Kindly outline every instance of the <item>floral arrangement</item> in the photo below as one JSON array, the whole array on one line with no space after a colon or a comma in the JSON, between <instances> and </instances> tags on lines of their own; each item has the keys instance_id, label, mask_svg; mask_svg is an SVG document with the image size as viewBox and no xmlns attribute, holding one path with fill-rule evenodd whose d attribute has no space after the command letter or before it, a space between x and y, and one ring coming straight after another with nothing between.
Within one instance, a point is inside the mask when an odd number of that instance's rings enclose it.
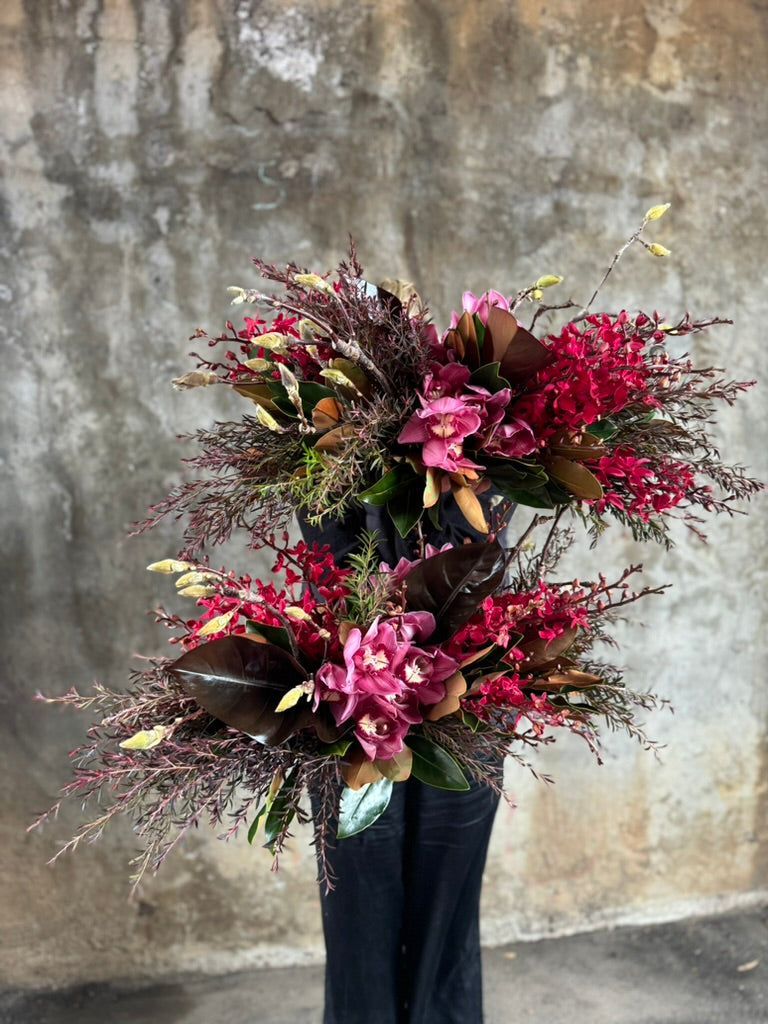
<instances>
[{"instance_id":1,"label":"floral arrangement","mask_svg":"<svg viewBox=\"0 0 768 1024\"><path fill-rule=\"evenodd\" d=\"M413 290L366 284L353 250L332 281L291 264L285 271L256 260L263 277L285 285L283 297L236 288L233 302L257 303L275 313L271 322L251 317L208 344L231 344L222 361L197 356L198 368L173 382L181 389L224 384L253 403L253 413L198 433L203 452L189 461L205 474L180 486L152 510L146 526L169 514L186 518L183 550L148 568L177 576L177 592L198 602L197 618L159 612L181 654L152 660L125 694L106 690L46 699L99 713L65 793L83 800L109 792L112 803L67 845L97 837L114 814L131 814L147 846L136 875L159 864L182 835L206 816L232 834L248 823L251 841L262 827L266 845L279 854L294 819L307 820L300 796L306 788L318 798L314 824L322 871L327 844L365 828L385 810L394 784L410 777L449 789L466 789L468 775L498 788L498 761L506 754L518 759L565 728L597 748L600 723L623 729L653 748L634 715L657 700L626 688L620 672L594 654L619 610L662 587L633 589L634 565L610 583L602 573L589 582L554 580L559 557L575 537L559 523L570 508L597 534L612 515L639 537L669 543L668 520L676 510L697 532L702 511L731 512L734 498L748 498L762 486L738 467L724 466L706 431L717 401L733 402L751 382L732 382L669 351L669 339L695 333L721 320L663 322L660 315L590 314L591 302L558 331L537 339L532 330L542 314L574 305L538 307L528 330L517 321L517 309L561 280L551 275L513 296L468 294L441 337ZM227 539L234 529L247 529L251 546L273 551L274 564L268 581L213 568L200 549ZM285 527L296 509L317 530L340 520L354 535L343 560L326 543L293 539ZM366 529L365 508L380 510L409 553L392 564L381 561L379 535ZM463 518L462 543L434 545L451 500ZM533 519L512 544L507 530L514 505L533 506ZM653 207L631 239L662 255L641 231L667 208Z\"/></svg>"}]
</instances>

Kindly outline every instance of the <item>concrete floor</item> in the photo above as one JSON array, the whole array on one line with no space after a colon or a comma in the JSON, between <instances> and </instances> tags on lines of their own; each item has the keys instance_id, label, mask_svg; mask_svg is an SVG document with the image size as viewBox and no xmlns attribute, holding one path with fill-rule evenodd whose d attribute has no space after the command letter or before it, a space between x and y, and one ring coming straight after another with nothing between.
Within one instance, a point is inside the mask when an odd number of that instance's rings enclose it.
<instances>
[{"instance_id":1,"label":"concrete floor","mask_svg":"<svg viewBox=\"0 0 768 1024\"><path fill-rule=\"evenodd\" d=\"M533 943L522 943L485 951L486 1024L768 1024L768 907L732 914L653 926L616 929ZM220 977L189 976L147 984L102 984L49 993L5 993L0 996L1 1024L321 1024L322 967L252 971Z\"/></svg>"}]
</instances>

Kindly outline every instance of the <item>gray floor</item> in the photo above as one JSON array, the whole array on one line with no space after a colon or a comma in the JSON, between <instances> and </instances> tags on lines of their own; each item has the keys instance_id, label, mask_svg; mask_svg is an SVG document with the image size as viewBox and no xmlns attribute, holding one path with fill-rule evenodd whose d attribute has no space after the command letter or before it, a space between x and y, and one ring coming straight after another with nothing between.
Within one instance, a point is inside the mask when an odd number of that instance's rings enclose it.
<instances>
[{"instance_id":1,"label":"gray floor","mask_svg":"<svg viewBox=\"0 0 768 1024\"><path fill-rule=\"evenodd\" d=\"M560 939L518 944L485 952L486 1024L760 1024L768 1024L768 913L765 909L656 926L610 930ZM216 978L192 976L149 985L95 985L57 993L6 993L0 996L1 1024L320 1024L322 968L292 968L248 972Z\"/></svg>"}]
</instances>

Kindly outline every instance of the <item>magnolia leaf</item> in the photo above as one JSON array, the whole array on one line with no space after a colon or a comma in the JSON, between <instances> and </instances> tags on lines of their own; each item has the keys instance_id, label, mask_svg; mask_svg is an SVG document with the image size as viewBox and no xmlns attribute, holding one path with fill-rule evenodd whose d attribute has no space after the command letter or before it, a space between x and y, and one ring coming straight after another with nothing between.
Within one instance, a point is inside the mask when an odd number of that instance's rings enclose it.
<instances>
[{"instance_id":1,"label":"magnolia leaf","mask_svg":"<svg viewBox=\"0 0 768 1024\"><path fill-rule=\"evenodd\" d=\"M596 477L582 464L569 459L554 455L545 457L543 462L546 469L554 481L560 484L569 492L580 499L596 500L602 497L603 489Z\"/></svg>"},{"instance_id":2,"label":"magnolia leaf","mask_svg":"<svg viewBox=\"0 0 768 1024\"><path fill-rule=\"evenodd\" d=\"M524 654L524 660L520 668L520 672L533 672L538 671L540 666L558 658L569 648L577 636L578 630L572 627L564 630L562 634L551 639L545 639L537 636L522 640L516 645ZM516 666L520 662L514 662Z\"/></svg>"},{"instance_id":3,"label":"magnolia leaf","mask_svg":"<svg viewBox=\"0 0 768 1024\"><path fill-rule=\"evenodd\" d=\"M339 424L343 416L343 408L336 398L328 397L324 397L312 408L311 417L313 425L317 430L325 431L333 428Z\"/></svg>"},{"instance_id":4,"label":"magnolia leaf","mask_svg":"<svg viewBox=\"0 0 768 1024\"><path fill-rule=\"evenodd\" d=\"M283 784L285 778L279 769L275 774L273 778L265 798L265 803L258 811L248 830L247 837L248 844L252 844L259 827L264 820Z\"/></svg>"},{"instance_id":5,"label":"magnolia leaf","mask_svg":"<svg viewBox=\"0 0 768 1024\"><path fill-rule=\"evenodd\" d=\"M413 753L412 775L420 781L437 788L455 791L467 791L470 787L457 761L443 748L426 737L419 735L410 735L404 740Z\"/></svg>"},{"instance_id":6,"label":"magnolia leaf","mask_svg":"<svg viewBox=\"0 0 768 1024\"><path fill-rule=\"evenodd\" d=\"M288 632L286 627L270 625L253 620L248 620L246 624L246 636L250 639L273 644L289 652L291 651L291 645Z\"/></svg>"},{"instance_id":7,"label":"magnolia leaf","mask_svg":"<svg viewBox=\"0 0 768 1024\"><path fill-rule=\"evenodd\" d=\"M602 678L595 674L574 669L570 669L565 671L553 673L547 676L546 682L551 686L556 686L562 688L574 688L576 689L598 685L602 682Z\"/></svg>"},{"instance_id":8,"label":"magnolia leaf","mask_svg":"<svg viewBox=\"0 0 768 1024\"><path fill-rule=\"evenodd\" d=\"M296 806L289 804L289 799L294 787L298 768L294 768L290 773L270 803L268 798L268 807L264 823L264 846L274 853L275 842L281 834L285 834L296 812Z\"/></svg>"},{"instance_id":9,"label":"magnolia leaf","mask_svg":"<svg viewBox=\"0 0 768 1024\"><path fill-rule=\"evenodd\" d=\"M401 537L406 538L418 522L424 509L420 483L416 479L415 484L400 492L387 502L387 512Z\"/></svg>"},{"instance_id":10,"label":"magnolia leaf","mask_svg":"<svg viewBox=\"0 0 768 1024\"><path fill-rule=\"evenodd\" d=\"M508 381L499 375L500 363L494 362L492 363L486 363L481 366L471 374L469 382L470 385L483 387L492 394L507 388L510 386Z\"/></svg>"},{"instance_id":11,"label":"magnolia leaf","mask_svg":"<svg viewBox=\"0 0 768 1024\"><path fill-rule=\"evenodd\" d=\"M349 391L345 397L354 398L360 395L366 397L370 397L372 391L370 382L362 369L355 363L350 360L342 358L335 358L329 362L330 368L341 372L344 376L353 385L353 390ZM343 387L341 392L344 393Z\"/></svg>"},{"instance_id":12,"label":"magnolia leaf","mask_svg":"<svg viewBox=\"0 0 768 1024\"><path fill-rule=\"evenodd\" d=\"M259 406L261 406L272 412L278 411L273 399L273 393L268 384L257 382L239 382L232 385L233 389L238 393L248 398Z\"/></svg>"},{"instance_id":13,"label":"magnolia leaf","mask_svg":"<svg viewBox=\"0 0 768 1024\"><path fill-rule=\"evenodd\" d=\"M467 680L461 672L457 672L446 681L446 694L440 701L429 709L425 716L428 721L436 721L459 710L460 706L460 698L467 690Z\"/></svg>"},{"instance_id":14,"label":"magnolia leaf","mask_svg":"<svg viewBox=\"0 0 768 1024\"><path fill-rule=\"evenodd\" d=\"M356 790L346 788L342 791L339 814L337 833L339 839L347 838L364 830L376 821L386 810L391 798L393 783L390 779L383 777Z\"/></svg>"},{"instance_id":15,"label":"magnolia leaf","mask_svg":"<svg viewBox=\"0 0 768 1024\"><path fill-rule=\"evenodd\" d=\"M610 440L617 432L618 428L614 422L609 419L604 419L590 424L589 431L592 436L602 440Z\"/></svg>"},{"instance_id":16,"label":"magnolia leaf","mask_svg":"<svg viewBox=\"0 0 768 1024\"><path fill-rule=\"evenodd\" d=\"M378 506L382 506L412 486L418 481L418 477L409 464L405 463L398 463L370 487L358 495L359 500L367 504Z\"/></svg>"},{"instance_id":17,"label":"magnolia leaf","mask_svg":"<svg viewBox=\"0 0 768 1024\"><path fill-rule=\"evenodd\" d=\"M321 435L314 445L315 449L323 451L336 449L340 447L355 434L354 428L350 424L346 423L334 428Z\"/></svg>"},{"instance_id":18,"label":"magnolia leaf","mask_svg":"<svg viewBox=\"0 0 768 1024\"><path fill-rule=\"evenodd\" d=\"M402 751L393 755L387 759L375 759L374 764L384 777L394 782L401 782L407 780L410 776L412 769L412 762L413 758L412 751L407 746Z\"/></svg>"},{"instance_id":19,"label":"magnolia leaf","mask_svg":"<svg viewBox=\"0 0 768 1024\"><path fill-rule=\"evenodd\" d=\"M359 744L350 750L341 766L341 776L349 789L356 791L369 784L377 781L383 776L372 760L368 759Z\"/></svg>"},{"instance_id":20,"label":"magnolia leaf","mask_svg":"<svg viewBox=\"0 0 768 1024\"><path fill-rule=\"evenodd\" d=\"M430 639L431 643L448 638L464 625L486 597L493 593L503 580L505 569L505 553L498 540L486 543L472 543L453 548L423 560L411 570L405 578L407 609L415 611L429 611L434 615L436 623L435 630Z\"/></svg>"},{"instance_id":21,"label":"magnolia leaf","mask_svg":"<svg viewBox=\"0 0 768 1024\"><path fill-rule=\"evenodd\" d=\"M479 533L488 533L490 528L486 520L482 506L474 491L470 486L460 485L452 480L451 485L453 496L458 506L468 523Z\"/></svg>"},{"instance_id":22,"label":"magnolia leaf","mask_svg":"<svg viewBox=\"0 0 768 1024\"><path fill-rule=\"evenodd\" d=\"M461 710L461 719L464 725L468 727L473 733L480 731L483 724L480 718L475 714L467 710Z\"/></svg>"},{"instance_id":23,"label":"magnolia leaf","mask_svg":"<svg viewBox=\"0 0 768 1024\"><path fill-rule=\"evenodd\" d=\"M165 737L172 731L172 727L159 725L147 730L141 730L119 743L120 748L128 750L148 750L153 748L160 744Z\"/></svg>"},{"instance_id":24,"label":"magnolia leaf","mask_svg":"<svg viewBox=\"0 0 768 1024\"><path fill-rule=\"evenodd\" d=\"M281 699L288 690L304 682L306 675L300 664L287 652L273 645L253 643L244 637L233 635L211 641L185 653L170 666L169 673L180 685L184 693L193 699L214 717L269 746L277 745L303 728L318 724L320 720L306 703L282 713L276 710Z\"/></svg>"},{"instance_id":25,"label":"magnolia leaf","mask_svg":"<svg viewBox=\"0 0 768 1024\"><path fill-rule=\"evenodd\" d=\"M525 383L540 370L554 361L556 355L520 325L512 314L498 306L492 306L488 314L483 345L483 362L487 363L500 362L500 375L513 386Z\"/></svg>"}]
</instances>

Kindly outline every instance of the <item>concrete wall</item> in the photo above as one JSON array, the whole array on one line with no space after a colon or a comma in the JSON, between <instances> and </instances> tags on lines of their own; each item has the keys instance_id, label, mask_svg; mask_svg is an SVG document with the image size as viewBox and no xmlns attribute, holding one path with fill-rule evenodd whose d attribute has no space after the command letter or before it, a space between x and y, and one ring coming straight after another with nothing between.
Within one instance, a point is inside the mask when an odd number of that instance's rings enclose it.
<instances>
[{"instance_id":1,"label":"concrete wall","mask_svg":"<svg viewBox=\"0 0 768 1024\"><path fill-rule=\"evenodd\" d=\"M176 480L182 448L172 435L231 412L221 398L173 393L167 381L187 367L188 336L197 324L216 329L229 314L225 286L254 283L248 256L300 260L322 271L335 263L352 233L371 277L398 274L416 281L443 322L464 288L514 290L546 272L566 274L569 294L585 299L612 252L653 202L673 202L653 236L674 251L667 262L633 250L605 290L604 303L734 316L735 326L693 341L697 360L724 362L736 376L766 376L764 280L768 138L768 6L760 0L396 0L347 3L330 0L1 0L0 12L3 196L2 273L2 586L3 876L3 981L29 986L199 968L211 971L319 956L320 932L308 835L297 837L277 874L243 841L224 846L203 828L129 901L126 863L135 845L127 827L49 868L45 862L79 822L75 806L42 834L24 835L26 822L53 801L86 722L31 703L36 688L58 693L96 678L122 686L133 651L160 652L164 640L143 612L168 597L169 587L142 567L178 547L173 528L126 543L127 525ZM591 927L602 922L659 919L755 899L768 888L765 764L765 503L757 503L752 519L718 523L706 547L683 536L673 555L637 551L618 528L600 547L601 566L645 558L650 582L675 581L673 592L644 610L645 627L628 630L623 653L635 682L669 695L678 713L654 718L649 731L668 745L662 764L621 738L608 743L603 768L576 742L564 741L537 762L559 780L551 788L512 768L508 785L519 809L500 812L489 864L484 920L488 941ZM723 415L718 434L727 453L766 477L764 394Z\"/></svg>"}]
</instances>

